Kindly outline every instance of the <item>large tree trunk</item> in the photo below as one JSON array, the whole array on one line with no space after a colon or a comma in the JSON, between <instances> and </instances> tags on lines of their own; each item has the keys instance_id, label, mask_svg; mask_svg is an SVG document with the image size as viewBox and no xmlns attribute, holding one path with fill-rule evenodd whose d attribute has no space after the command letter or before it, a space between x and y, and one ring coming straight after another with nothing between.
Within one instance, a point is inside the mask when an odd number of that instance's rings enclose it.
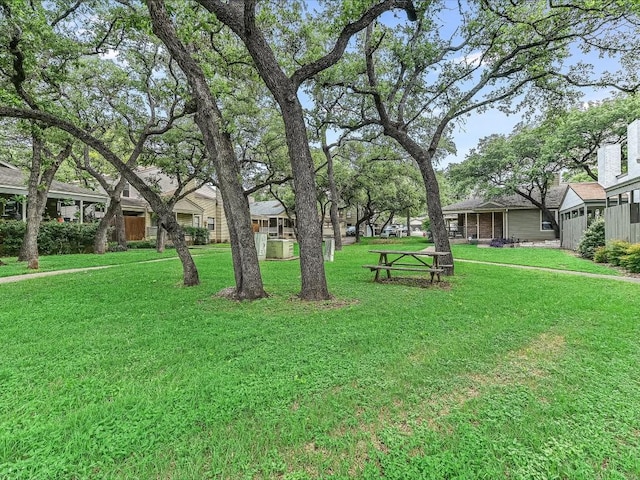
<instances>
[{"instance_id":1,"label":"large tree trunk","mask_svg":"<svg viewBox=\"0 0 640 480\"><path fill-rule=\"evenodd\" d=\"M301 289L300 297L305 300L325 300L330 298L326 280L322 250L322 237L321 226L318 220L317 193L315 178L315 172L308 141L302 108L295 92L289 92L285 100L279 95L281 109L284 121L288 151L294 179L296 214L299 235L298 240L300 247Z\"/></svg>"},{"instance_id":2,"label":"large tree trunk","mask_svg":"<svg viewBox=\"0 0 640 480\"><path fill-rule=\"evenodd\" d=\"M158 222L156 234L156 249L157 253L162 253L165 251L166 243L166 230L161 226L159 222Z\"/></svg>"},{"instance_id":3,"label":"large tree trunk","mask_svg":"<svg viewBox=\"0 0 640 480\"><path fill-rule=\"evenodd\" d=\"M105 213L98 225L94 239L94 253L99 254L104 254L108 243L108 239L107 237L111 221L115 217L116 202L114 198L112 197Z\"/></svg>"},{"instance_id":4,"label":"large tree trunk","mask_svg":"<svg viewBox=\"0 0 640 480\"><path fill-rule=\"evenodd\" d=\"M147 4L152 18L154 32L165 44L186 75L194 96L197 111L195 119L203 135L206 148L214 163L218 177L225 214L230 230L234 271L236 283L235 297L241 299L255 299L267 296L263 286L251 222L249 207L241 182L241 174L230 137L223 129L223 119L213 97L201 68L188 52L187 48L179 41L162 2L149 0Z\"/></svg>"},{"instance_id":5,"label":"large tree trunk","mask_svg":"<svg viewBox=\"0 0 640 480\"><path fill-rule=\"evenodd\" d=\"M43 165L44 143L39 132L35 128L32 137L32 159L28 185L27 212L27 221L24 239L19 253L18 260L28 262L28 269L39 269L39 261L37 237L45 209L49 189L55 174L63 160L71 154L71 144L67 145L40 175Z\"/></svg>"},{"instance_id":6,"label":"large tree trunk","mask_svg":"<svg viewBox=\"0 0 640 480\"><path fill-rule=\"evenodd\" d=\"M159 217L158 231L161 226L165 228L169 237L172 241L183 266L184 286L195 286L200 284L198 272L185 240L184 232L174 216L173 212L170 211Z\"/></svg>"},{"instance_id":7,"label":"large tree trunk","mask_svg":"<svg viewBox=\"0 0 640 480\"><path fill-rule=\"evenodd\" d=\"M432 158L429 152L424 149L414 141L405 133L393 128L385 127L385 133L396 140L414 159L417 163L421 173L425 187L427 203L427 211L429 216L434 243L436 251L447 252L448 256L443 256L440 260L440 264L446 265L444 274L453 275L454 271L454 264L450 246L448 233L443 215L437 178L431 162Z\"/></svg>"},{"instance_id":8,"label":"large tree trunk","mask_svg":"<svg viewBox=\"0 0 640 480\"><path fill-rule=\"evenodd\" d=\"M39 269L39 264L38 244L37 239L46 203L47 196L45 192L37 190L37 179L35 188L31 187L31 180L29 181L29 193L27 203L26 228L21 248L18 257L18 261L28 262L28 269Z\"/></svg>"},{"instance_id":9,"label":"large tree trunk","mask_svg":"<svg viewBox=\"0 0 640 480\"><path fill-rule=\"evenodd\" d=\"M115 225L116 240L119 246L119 250L126 251L128 248L126 233L126 229L123 212L121 207L121 203L119 200L114 211Z\"/></svg>"}]
</instances>

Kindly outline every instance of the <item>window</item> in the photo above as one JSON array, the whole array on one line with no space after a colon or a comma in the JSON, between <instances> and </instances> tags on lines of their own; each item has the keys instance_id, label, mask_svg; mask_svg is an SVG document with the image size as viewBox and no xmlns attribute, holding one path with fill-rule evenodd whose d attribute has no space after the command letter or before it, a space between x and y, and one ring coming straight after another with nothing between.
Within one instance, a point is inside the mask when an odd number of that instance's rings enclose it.
<instances>
[{"instance_id":1,"label":"window","mask_svg":"<svg viewBox=\"0 0 640 480\"><path fill-rule=\"evenodd\" d=\"M122 197L129 198L130 196L130 184L127 182L126 182L123 189Z\"/></svg>"},{"instance_id":2,"label":"window","mask_svg":"<svg viewBox=\"0 0 640 480\"><path fill-rule=\"evenodd\" d=\"M553 230L553 222L555 214L554 212L551 212L551 217L548 216L548 215L541 211L540 214L541 223L540 230L543 231L548 231Z\"/></svg>"},{"instance_id":3,"label":"window","mask_svg":"<svg viewBox=\"0 0 640 480\"><path fill-rule=\"evenodd\" d=\"M193 220L193 225L194 227L199 228L201 224L201 220L200 216L196 215L194 215Z\"/></svg>"},{"instance_id":4,"label":"window","mask_svg":"<svg viewBox=\"0 0 640 480\"><path fill-rule=\"evenodd\" d=\"M208 217L207 220L207 227L209 231L214 231L215 229L215 219L212 217Z\"/></svg>"}]
</instances>

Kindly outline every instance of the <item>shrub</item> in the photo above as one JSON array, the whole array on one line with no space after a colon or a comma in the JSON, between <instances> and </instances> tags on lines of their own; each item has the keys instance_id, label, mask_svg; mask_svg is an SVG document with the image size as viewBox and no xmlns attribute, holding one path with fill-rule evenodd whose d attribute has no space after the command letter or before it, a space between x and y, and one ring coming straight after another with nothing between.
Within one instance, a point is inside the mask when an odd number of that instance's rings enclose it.
<instances>
[{"instance_id":1,"label":"shrub","mask_svg":"<svg viewBox=\"0 0 640 480\"><path fill-rule=\"evenodd\" d=\"M606 247L602 246L601 247L597 247L594 252L594 254L593 261L597 263L607 263L608 261L608 251Z\"/></svg>"},{"instance_id":2,"label":"shrub","mask_svg":"<svg viewBox=\"0 0 640 480\"><path fill-rule=\"evenodd\" d=\"M620 259L620 265L631 272L636 273L640 273L640 242L635 244L631 245L627 248L626 255L623 255Z\"/></svg>"},{"instance_id":3,"label":"shrub","mask_svg":"<svg viewBox=\"0 0 640 480\"><path fill-rule=\"evenodd\" d=\"M584 258L593 259L596 248L605 246L605 233L604 218L600 217L593 221L584 234L577 248L579 254Z\"/></svg>"},{"instance_id":4,"label":"shrub","mask_svg":"<svg viewBox=\"0 0 640 480\"><path fill-rule=\"evenodd\" d=\"M152 240L147 240L131 241L127 242L127 247L130 249L155 249L156 247L156 240L154 239Z\"/></svg>"},{"instance_id":5,"label":"shrub","mask_svg":"<svg viewBox=\"0 0 640 480\"><path fill-rule=\"evenodd\" d=\"M84 224L74 223L61 223L53 221L51 222L42 222L38 236L38 250L40 255L48 255L78 253L87 253L93 251L93 244L98 223L88 223ZM23 221L0 221L0 256L17 256L22 246L26 225Z\"/></svg>"},{"instance_id":6,"label":"shrub","mask_svg":"<svg viewBox=\"0 0 640 480\"><path fill-rule=\"evenodd\" d=\"M209 243L209 231L207 228L195 227L183 227L184 231L187 235L191 236L194 245L205 245Z\"/></svg>"},{"instance_id":7,"label":"shrub","mask_svg":"<svg viewBox=\"0 0 640 480\"><path fill-rule=\"evenodd\" d=\"M26 226L25 222L12 220L0 220L0 257L7 256L17 256L21 247L24 236Z\"/></svg>"},{"instance_id":8,"label":"shrub","mask_svg":"<svg viewBox=\"0 0 640 480\"><path fill-rule=\"evenodd\" d=\"M620 261L623 256L627 254L627 251L631 245L629 242L621 240L614 240L607 245L607 256L610 263L616 266L620 266Z\"/></svg>"}]
</instances>

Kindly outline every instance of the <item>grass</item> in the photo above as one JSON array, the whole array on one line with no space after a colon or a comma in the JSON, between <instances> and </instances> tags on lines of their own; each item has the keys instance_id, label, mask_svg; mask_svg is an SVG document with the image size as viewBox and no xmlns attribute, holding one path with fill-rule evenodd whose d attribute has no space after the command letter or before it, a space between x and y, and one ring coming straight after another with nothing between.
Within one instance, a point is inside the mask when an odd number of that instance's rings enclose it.
<instances>
[{"instance_id":1,"label":"grass","mask_svg":"<svg viewBox=\"0 0 640 480\"><path fill-rule=\"evenodd\" d=\"M84 254L39 256L39 271L43 272L109 265L121 265L167 258L177 258L175 250L171 248L160 254L151 249L132 249L126 252L108 252L103 255ZM18 262L16 257L0 258L5 265L0 265L0 277L27 274L37 272L28 269L26 262ZM227 250L230 246L223 244L192 247L192 255L197 255L204 251L216 251Z\"/></svg>"},{"instance_id":2,"label":"grass","mask_svg":"<svg viewBox=\"0 0 640 480\"><path fill-rule=\"evenodd\" d=\"M180 262L134 263L124 267L0 285L2 342L0 350L0 478L164 478L185 479L218 478L526 478L619 479L640 477L640 385L637 374L640 300L639 285L535 271L514 270L460 262L448 284L427 288L372 283L372 274L360 266L372 262L371 245L346 246L326 268L334 301L311 304L298 301L299 262L264 262L261 269L270 298L252 303L234 303L213 295L233 282L229 251L205 249L196 259L202 279L201 287L182 288ZM401 248L422 248L424 244L406 241Z\"/></svg>"},{"instance_id":3,"label":"grass","mask_svg":"<svg viewBox=\"0 0 640 480\"><path fill-rule=\"evenodd\" d=\"M518 247L520 248L485 248L474 245L461 244L452 246L454 258L528 266L533 266L564 270L610 275L619 275L618 271L606 266L594 263L589 260L581 258L569 251L557 249Z\"/></svg>"}]
</instances>

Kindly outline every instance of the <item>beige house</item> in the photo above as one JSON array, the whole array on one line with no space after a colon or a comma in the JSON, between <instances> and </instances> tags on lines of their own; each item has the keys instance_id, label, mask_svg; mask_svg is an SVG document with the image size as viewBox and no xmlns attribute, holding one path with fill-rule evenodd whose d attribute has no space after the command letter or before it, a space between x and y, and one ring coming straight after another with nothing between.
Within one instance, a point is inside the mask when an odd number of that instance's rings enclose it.
<instances>
[{"instance_id":1,"label":"beige house","mask_svg":"<svg viewBox=\"0 0 640 480\"><path fill-rule=\"evenodd\" d=\"M557 239L550 220L544 217L543 212L529 201L519 195L514 194L490 199L472 198L442 208L444 215L457 215L456 227L464 238L482 241L489 241L496 238L512 238L517 241L528 242L536 242ZM546 204L558 221L558 208L568 185L561 185L549 189L546 199Z\"/></svg>"},{"instance_id":2,"label":"beige house","mask_svg":"<svg viewBox=\"0 0 640 480\"><path fill-rule=\"evenodd\" d=\"M179 225L209 229L209 241L217 243L229 241L229 231L224 213L222 199L217 188L207 184L190 193L176 203L173 210ZM157 236L157 221L149 205L139 192L127 183L122 195L122 207L125 218L125 226L128 240L135 240ZM136 173L147 183L152 184L161 190L165 196L173 195L177 186L174 180L165 174L157 167L149 167L140 170Z\"/></svg>"}]
</instances>

